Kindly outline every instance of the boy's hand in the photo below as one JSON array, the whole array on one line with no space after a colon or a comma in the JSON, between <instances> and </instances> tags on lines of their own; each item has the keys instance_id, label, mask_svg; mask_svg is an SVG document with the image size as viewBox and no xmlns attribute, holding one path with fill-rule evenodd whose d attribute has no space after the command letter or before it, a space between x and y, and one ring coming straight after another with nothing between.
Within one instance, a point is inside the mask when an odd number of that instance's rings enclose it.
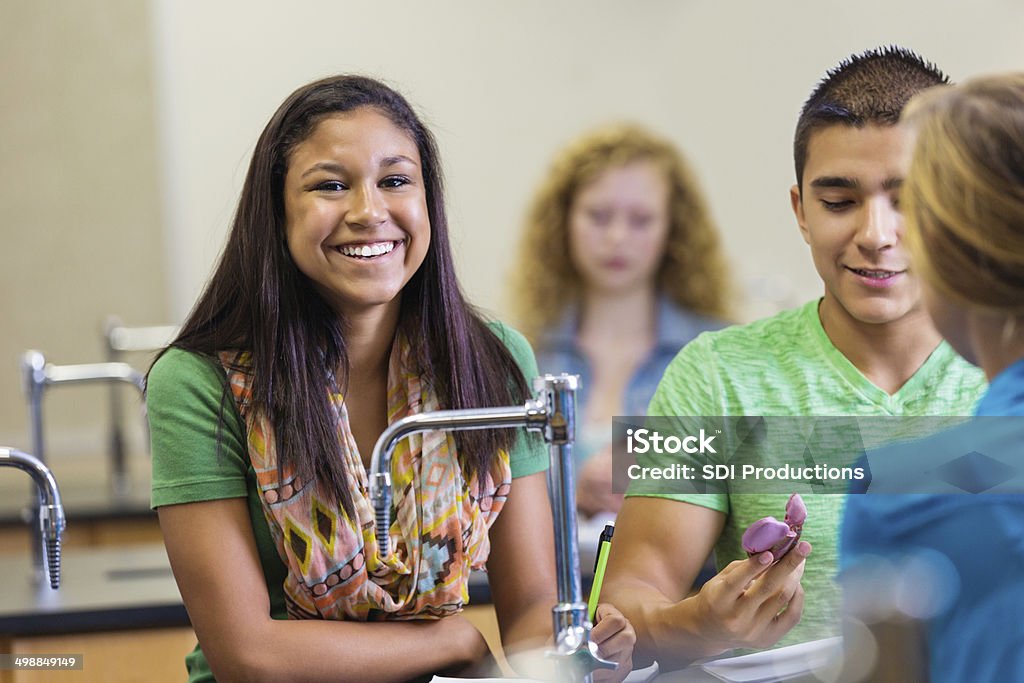
<instances>
[{"instance_id":1,"label":"boy's hand","mask_svg":"<svg viewBox=\"0 0 1024 683\"><path fill-rule=\"evenodd\" d=\"M704 585L695 598L698 602L698 623L708 641L718 644L723 650L738 647L764 648L773 645L800 620L803 604L803 592L800 582L811 547L809 543L802 541L774 566L772 553L767 551L746 560L734 561Z\"/></svg>"},{"instance_id":2,"label":"boy's hand","mask_svg":"<svg viewBox=\"0 0 1024 683\"><path fill-rule=\"evenodd\" d=\"M604 659L618 663L618 670L599 669L593 673L594 683L619 683L632 671L632 655L637 636L632 625L619 610L609 604L599 604L595 614L595 624L591 632L591 641L598 645L599 655Z\"/></svg>"}]
</instances>

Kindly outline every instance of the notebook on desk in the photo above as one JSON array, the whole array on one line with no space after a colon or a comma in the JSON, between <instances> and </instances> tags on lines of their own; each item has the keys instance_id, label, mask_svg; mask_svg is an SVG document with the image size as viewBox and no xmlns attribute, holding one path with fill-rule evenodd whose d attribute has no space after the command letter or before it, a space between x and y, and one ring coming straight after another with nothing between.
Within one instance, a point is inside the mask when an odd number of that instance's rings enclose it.
<instances>
[{"instance_id":1,"label":"notebook on desk","mask_svg":"<svg viewBox=\"0 0 1024 683\"><path fill-rule=\"evenodd\" d=\"M452 683L462 681L472 681L475 683L494 683L502 681L516 681L519 683L545 683L534 679L514 678L496 678L470 679L436 676L431 680L431 683ZM656 662L650 666L642 669L635 669L627 676L623 683L647 683L655 678L659 672L659 666Z\"/></svg>"},{"instance_id":2,"label":"notebook on desk","mask_svg":"<svg viewBox=\"0 0 1024 683\"><path fill-rule=\"evenodd\" d=\"M771 683L805 677L817 671L823 671L835 665L841 655L842 641L841 637L833 637L735 657L722 658L700 664L701 669L711 675L728 683Z\"/></svg>"}]
</instances>

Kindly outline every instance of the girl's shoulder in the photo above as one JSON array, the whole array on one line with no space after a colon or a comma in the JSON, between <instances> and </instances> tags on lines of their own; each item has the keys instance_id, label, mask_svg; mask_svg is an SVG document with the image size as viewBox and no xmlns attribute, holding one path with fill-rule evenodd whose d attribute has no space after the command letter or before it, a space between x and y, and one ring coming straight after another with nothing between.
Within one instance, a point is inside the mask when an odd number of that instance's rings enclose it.
<instances>
[{"instance_id":1,"label":"girl's shoulder","mask_svg":"<svg viewBox=\"0 0 1024 683\"><path fill-rule=\"evenodd\" d=\"M523 372L528 382L538 374L535 354L530 344L522 333L506 323L496 320L491 320L486 323L488 328L506 347Z\"/></svg>"},{"instance_id":2,"label":"girl's shoulder","mask_svg":"<svg viewBox=\"0 0 1024 683\"><path fill-rule=\"evenodd\" d=\"M524 335L510 325L499 320L488 320L485 325L511 350L523 347L529 348L530 346Z\"/></svg>"},{"instance_id":3,"label":"girl's shoulder","mask_svg":"<svg viewBox=\"0 0 1024 683\"><path fill-rule=\"evenodd\" d=\"M213 358L207 355L170 346L151 367L146 385L150 388L167 384L193 383L197 382L215 384L219 387L223 384L224 372L219 363Z\"/></svg>"}]
</instances>

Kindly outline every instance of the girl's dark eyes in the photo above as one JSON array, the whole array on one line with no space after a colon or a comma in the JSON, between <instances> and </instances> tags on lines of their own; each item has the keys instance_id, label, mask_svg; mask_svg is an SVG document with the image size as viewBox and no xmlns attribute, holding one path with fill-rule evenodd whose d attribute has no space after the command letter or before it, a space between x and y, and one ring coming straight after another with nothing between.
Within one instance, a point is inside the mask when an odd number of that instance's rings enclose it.
<instances>
[{"instance_id":1,"label":"girl's dark eyes","mask_svg":"<svg viewBox=\"0 0 1024 683\"><path fill-rule=\"evenodd\" d=\"M337 192L346 189L345 185L339 181L333 180L325 181L315 186L316 190L333 192Z\"/></svg>"},{"instance_id":2,"label":"girl's dark eyes","mask_svg":"<svg viewBox=\"0 0 1024 683\"><path fill-rule=\"evenodd\" d=\"M647 228L652 225L654 221L654 217L649 215L632 215L629 220L630 227L636 230L642 230Z\"/></svg>"},{"instance_id":3,"label":"girl's dark eyes","mask_svg":"<svg viewBox=\"0 0 1024 683\"><path fill-rule=\"evenodd\" d=\"M410 177L399 175L389 176L379 182L379 186L383 188L398 188L412 183ZM329 180L316 184L314 189L318 191L331 192L340 192L349 188L339 180Z\"/></svg>"},{"instance_id":4,"label":"girl's dark eyes","mask_svg":"<svg viewBox=\"0 0 1024 683\"><path fill-rule=\"evenodd\" d=\"M380 184L382 187L395 188L409 184L411 180L409 177L401 175L396 175L392 176L389 176L382 180Z\"/></svg>"}]
</instances>

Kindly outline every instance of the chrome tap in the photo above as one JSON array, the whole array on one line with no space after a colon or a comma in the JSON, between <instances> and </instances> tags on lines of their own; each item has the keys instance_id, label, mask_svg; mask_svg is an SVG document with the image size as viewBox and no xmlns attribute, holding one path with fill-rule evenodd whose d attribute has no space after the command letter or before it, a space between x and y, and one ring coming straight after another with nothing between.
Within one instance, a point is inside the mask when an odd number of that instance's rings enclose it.
<instances>
[{"instance_id":1,"label":"chrome tap","mask_svg":"<svg viewBox=\"0 0 1024 683\"><path fill-rule=\"evenodd\" d=\"M179 327L172 326L125 327L117 316L108 316L103 325L103 337L108 363L120 362L124 352L154 351L164 348L178 335ZM115 494L126 494L129 487L126 462L126 451L122 418L122 409L121 394L118 387L111 385L109 393L110 429L109 444L112 469L112 484Z\"/></svg>"},{"instance_id":2,"label":"chrome tap","mask_svg":"<svg viewBox=\"0 0 1024 683\"><path fill-rule=\"evenodd\" d=\"M575 395L579 380L577 376L562 374L534 378L535 397L521 406L477 409L437 411L406 417L389 426L378 439L373 449L369 476L370 496L375 509L377 542L382 556L388 555L392 497L391 460L396 443L410 434L431 430L454 431L471 429L524 427L529 430L541 432L549 445L550 465L548 473L548 487L553 516L558 597L559 603L552 609L555 649L547 654L556 661L560 680L591 683L593 670L600 668L616 669L618 665L598 657L597 646L590 639L591 624L587 618L587 605L583 602L578 540L572 449L575 438Z\"/></svg>"},{"instance_id":3,"label":"chrome tap","mask_svg":"<svg viewBox=\"0 0 1024 683\"><path fill-rule=\"evenodd\" d=\"M42 402L44 392L49 386L101 382L125 382L144 392L145 384L144 375L124 362L109 362L58 366L48 362L40 351L30 350L22 355L22 367L25 378L25 386L29 407L32 435L32 446L35 456L46 463L43 423ZM127 477L122 459L119 468L116 460L112 469L112 483L115 494L125 493Z\"/></svg>"},{"instance_id":4,"label":"chrome tap","mask_svg":"<svg viewBox=\"0 0 1024 683\"><path fill-rule=\"evenodd\" d=\"M21 469L29 474L35 482L38 490L37 504L39 524L38 530L41 536L41 554L36 554L34 560L34 578L39 583L48 572L50 588L57 589L60 585L61 557L61 536L66 526L66 522L57 483L50 469L36 457L11 448L0 447L0 466L11 466Z\"/></svg>"}]
</instances>

